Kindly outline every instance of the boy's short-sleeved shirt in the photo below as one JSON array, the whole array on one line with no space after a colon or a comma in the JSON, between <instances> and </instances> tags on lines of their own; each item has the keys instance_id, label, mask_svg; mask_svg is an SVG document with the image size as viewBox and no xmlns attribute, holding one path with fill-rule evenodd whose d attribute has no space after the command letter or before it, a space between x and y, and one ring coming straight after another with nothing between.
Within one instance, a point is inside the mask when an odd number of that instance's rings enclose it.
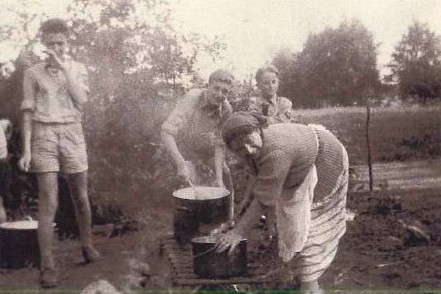
<instances>
[{"instance_id":1,"label":"boy's short-sleeved shirt","mask_svg":"<svg viewBox=\"0 0 441 294\"><path fill-rule=\"evenodd\" d=\"M39 63L25 71L23 85L23 100L21 106L21 111L32 110L32 120L47 123L64 123L81 122L82 111L82 107L74 102L69 93L65 75L59 70L55 72L51 71L46 63ZM79 84L89 93L87 75L87 71L84 65L69 58L67 65Z\"/></svg>"},{"instance_id":2,"label":"boy's short-sleeved shirt","mask_svg":"<svg viewBox=\"0 0 441 294\"><path fill-rule=\"evenodd\" d=\"M200 89L193 89L188 92L179 102L162 127L162 131L179 138L180 145L185 149L193 151L205 151L216 145L223 145L223 141L220 137L220 133L219 126L222 119L232 113L232 107L226 99L220 106L212 106L208 100L207 91Z\"/></svg>"},{"instance_id":3,"label":"boy's short-sleeved shirt","mask_svg":"<svg viewBox=\"0 0 441 294\"><path fill-rule=\"evenodd\" d=\"M248 107L248 111L251 112L262 114L270 118L270 123L277 123L290 122L292 118L292 104L290 100L284 97L274 96L272 99L268 100L260 96L255 97L251 97L250 102ZM263 111L266 106L267 110ZM267 113L263 112L267 111Z\"/></svg>"}]
</instances>

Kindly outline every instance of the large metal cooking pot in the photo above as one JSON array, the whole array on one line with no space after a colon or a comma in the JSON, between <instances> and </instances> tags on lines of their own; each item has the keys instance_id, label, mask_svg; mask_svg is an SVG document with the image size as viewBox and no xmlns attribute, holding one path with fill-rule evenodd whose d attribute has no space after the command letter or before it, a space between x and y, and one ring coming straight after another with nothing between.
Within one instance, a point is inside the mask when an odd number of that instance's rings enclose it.
<instances>
[{"instance_id":1,"label":"large metal cooking pot","mask_svg":"<svg viewBox=\"0 0 441 294\"><path fill-rule=\"evenodd\" d=\"M230 193L227 189L216 187L208 187L196 186L178 190L173 193L175 206L174 217L174 236L177 241L183 243L187 243L198 234L200 224L219 224L228 220L229 212L229 199Z\"/></svg>"},{"instance_id":2,"label":"large metal cooking pot","mask_svg":"<svg viewBox=\"0 0 441 294\"><path fill-rule=\"evenodd\" d=\"M205 236L203 237L197 237L192 239L193 267L194 273L201 278L226 278L244 275L247 273L247 262L246 239L241 240L231 256L229 256L227 251L218 254L215 250L218 237L214 236Z\"/></svg>"},{"instance_id":3,"label":"large metal cooking pot","mask_svg":"<svg viewBox=\"0 0 441 294\"><path fill-rule=\"evenodd\" d=\"M34 266L34 267L38 267L40 263L40 254L37 235L38 222L29 218L28 220L5 222L0 224L0 267L3 268L15 269Z\"/></svg>"}]
</instances>

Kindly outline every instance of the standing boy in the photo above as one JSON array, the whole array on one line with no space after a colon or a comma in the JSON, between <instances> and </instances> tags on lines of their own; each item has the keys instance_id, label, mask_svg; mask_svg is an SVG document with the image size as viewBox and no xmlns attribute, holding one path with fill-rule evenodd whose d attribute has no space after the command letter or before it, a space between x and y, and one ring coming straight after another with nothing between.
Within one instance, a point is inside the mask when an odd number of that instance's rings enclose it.
<instances>
[{"instance_id":1,"label":"standing boy","mask_svg":"<svg viewBox=\"0 0 441 294\"><path fill-rule=\"evenodd\" d=\"M53 222L58 203L58 186L57 175L59 171L66 174L75 208L76 218L79 228L83 256L86 262L91 262L99 259L99 254L92 245L91 236L91 213L87 191L87 172L88 168L86 146L81 123L82 108L87 99L89 89L87 85L87 73L84 65L74 61L67 56L69 32L66 22L59 19L51 19L42 24L41 29L42 42L46 47L47 57L45 61L29 68L24 74L22 111L23 115L23 124L22 128L23 146L22 155L19 161L19 167L23 170L37 173L39 191L38 236L41 258L41 283L43 287L56 287L57 277L52 250L53 234Z\"/></svg>"},{"instance_id":2,"label":"standing boy","mask_svg":"<svg viewBox=\"0 0 441 294\"><path fill-rule=\"evenodd\" d=\"M290 122L292 119L292 104L290 100L284 97L281 97L277 95L279 84L279 73L276 67L270 65L265 67L259 68L255 76L258 88L261 94L260 96L250 98L249 112L259 114L268 117L268 124Z\"/></svg>"}]
</instances>

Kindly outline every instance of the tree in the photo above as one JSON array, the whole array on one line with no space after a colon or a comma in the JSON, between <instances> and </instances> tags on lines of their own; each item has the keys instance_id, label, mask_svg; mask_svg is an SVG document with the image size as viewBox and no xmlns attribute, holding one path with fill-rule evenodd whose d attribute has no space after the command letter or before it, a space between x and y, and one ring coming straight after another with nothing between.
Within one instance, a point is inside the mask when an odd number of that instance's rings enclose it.
<instances>
[{"instance_id":1,"label":"tree","mask_svg":"<svg viewBox=\"0 0 441 294\"><path fill-rule=\"evenodd\" d=\"M168 181L157 181L157 173L166 167L155 162L153 158L158 145L158 131L163 121L186 86L185 81L196 75L193 68L199 54L207 53L214 58L218 58L224 47L220 39L209 40L196 34L183 34L171 25L172 10L169 4L162 0L73 0L67 12L68 25L72 28L71 54L77 60L87 65L91 88L91 95L85 108L83 117L85 132L88 142L90 167L89 175L92 183L90 193L99 204L108 204L114 199L118 199L118 205L124 207L142 206L141 197L159 197L173 188ZM38 39L37 32L28 28L38 28L41 22L49 18L43 13L29 15L19 10L13 13L19 21L8 23L0 26L0 45L6 42L13 42L17 52ZM11 118L11 111L17 110L21 97L21 77L18 70L11 77L0 81L0 112ZM105 186L109 193L101 191ZM164 173L170 178L171 171Z\"/></svg>"},{"instance_id":2,"label":"tree","mask_svg":"<svg viewBox=\"0 0 441 294\"><path fill-rule=\"evenodd\" d=\"M424 99L424 103L428 97L441 94L435 92L438 92L441 84L441 44L440 37L430 30L427 24L423 24L415 21L410 25L406 34L404 34L401 40L397 45L392 55L392 61L389 65L393 73L387 78L398 83L400 92L404 96L411 94L416 94Z\"/></svg>"},{"instance_id":3,"label":"tree","mask_svg":"<svg viewBox=\"0 0 441 294\"><path fill-rule=\"evenodd\" d=\"M71 54L78 60L88 65L90 82L93 88L92 95L93 110L97 113L102 113L104 109L111 109L112 103L130 103L126 100L154 100L161 97L160 93L174 91L180 93L185 85L184 82L196 74L192 68L200 54L208 53L215 59L225 47L220 39L209 40L197 34L182 34L171 25L172 9L166 1L146 0L72 0L67 12L69 23L73 31ZM37 29L42 21L48 18L44 12L29 14L26 9L27 2L23 2L21 9L18 3L9 9L13 23L4 23L0 28L1 40L0 45L7 42L19 51L37 39ZM18 73L13 73L13 79L3 79L1 87L5 95L1 95L2 114L12 118L14 110L18 109L18 103L21 99L21 67L17 65ZM156 119L160 120L167 113L149 108L152 120L148 125L155 125ZM121 114L134 118L127 111ZM91 118L95 118L94 113Z\"/></svg>"},{"instance_id":4,"label":"tree","mask_svg":"<svg viewBox=\"0 0 441 294\"><path fill-rule=\"evenodd\" d=\"M364 97L379 85L379 75L376 66L376 46L373 41L373 36L358 19L349 22L343 21L337 29L328 28L321 32L310 34L302 51L296 54L278 54L273 63L277 65L282 63L289 64L289 68L283 69L280 82L281 94L293 98L294 105L312 106L337 105L350 105L356 102L363 102Z\"/></svg>"}]
</instances>

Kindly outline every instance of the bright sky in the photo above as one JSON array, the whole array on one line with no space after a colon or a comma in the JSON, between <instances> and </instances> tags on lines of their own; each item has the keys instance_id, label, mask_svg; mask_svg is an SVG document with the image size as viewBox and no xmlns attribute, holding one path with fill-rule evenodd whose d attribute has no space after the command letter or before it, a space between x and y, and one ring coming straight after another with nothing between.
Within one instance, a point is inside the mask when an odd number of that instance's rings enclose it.
<instances>
[{"instance_id":1,"label":"bright sky","mask_svg":"<svg viewBox=\"0 0 441 294\"><path fill-rule=\"evenodd\" d=\"M373 34L375 43L380 44L378 52L378 64L383 72L383 66L388 63L395 46L406 32L408 27L415 20L428 24L432 30L441 36L441 0L435 0L263 0L181 0L176 10L177 19L185 28L208 35L222 35L228 45L226 59L218 65L233 69L240 78L250 72L254 73L257 68L269 60L272 54L280 48L289 47L296 51L300 51L310 32L319 32L328 26L336 28L344 19L358 18ZM215 67L208 62L203 65L205 74Z\"/></svg>"},{"instance_id":2,"label":"bright sky","mask_svg":"<svg viewBox=\"0 0 441 294\"><path fill-rule=\"evenodd\" d=\"M249 74L253 74L257 68L270 60L271 55L280 48L289 47L296 51L300 51L309 33L318 32L329 26L335 28L345 19L357 18L373 33L375 42L380 44L378 60L381 69L389 60L394 47L405 32L414 19L428 24L432 30L441 36L441 0L172 0L174 7L175 23L177 28L187 31L191 31L211 37L220 35L228 46L224 59L215 63L208 59L201 59L198 65L203 77L207 77L209 73L218 67L225 67L233 71L240 79ZM52 16L57 16L64 11L66 4L71 0L1 0L2 4L0 11L0 24L9 20L7 11L3 8L13 3L25 2L29 11L44 11Z\"/></svg>"}]
</instances>

